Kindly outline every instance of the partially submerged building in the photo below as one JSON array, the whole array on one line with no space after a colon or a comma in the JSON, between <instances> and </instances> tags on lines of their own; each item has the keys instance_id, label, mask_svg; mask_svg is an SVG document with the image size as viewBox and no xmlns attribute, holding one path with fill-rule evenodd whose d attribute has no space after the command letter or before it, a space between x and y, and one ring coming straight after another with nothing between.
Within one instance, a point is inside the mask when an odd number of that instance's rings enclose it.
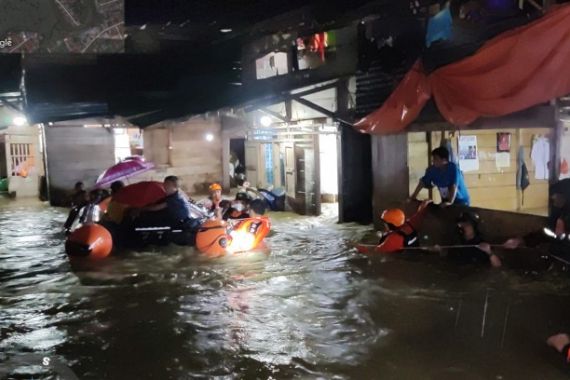
<instances>
[{"instance_id":1,"label":"partially submerged building","mask_svg":"<svg viewBox=\"0 0 570 380\"><path fill-rule=\"evenodd\" d=\"M21 198L39 197L44 177L44 147L41 130L41 126L29 124L21 107L21 99L18 92L7 92L0 95L0 194Z\"/></svg>"},{"instance_id":2,"label":"partially submerged building","mask_svg":"<svg viewBox=\"0 0 570 380\"><path fill-rule=\"evenodd\" d=\"M109 123L98 119L121 114L125 123L143 128L143 140L130 153L142 154L157 167L144 178L157 179L172 174L182 177L188 192L203 192L206 184L218 180L228 189L238 169L254 186L284 188L294 209L302 214L319 215L321 202L338 202L339 221L369 223L382 208L402 202L430 162L429 151L445 141L460 156L465 145L470 167L464 170L475 207L540 215L548 213L548 183L566 175L568 138L559 118L565 105L554 101L499 118L482 119L466 128L459 128L443 119L432 104L415 121L399 134L371 136L353 129L354 122L381 106L419 56L428 72L471 55L490 37L528 22L530 12L539 2L525 3L523 9L496 14L491 23L471 23L452 3L451 15L462 20L453 23L453 37L447 40L431 39L427 48L425 38L430 18L442 10L438 1L408 2L359 2L344 14L322 15L307 7L258 23L210 50L216 65L232 71L220 76L214 69L203 76L192 72L197 58L175 45L182 53L135 56L27 57L21 66L25 66L27 110L33 122L43 122L46 132L49 177L53 194L68 191L79 179L90 185L100 172L120 158L116 150L124 148ZM532 152L540 138L543 153L547 138L550 152L558 152L561 164L548 167L548 177L536 174ZM522 146L532 182L524 194L517 190L515 177L518 149ZM81 164L63 157L70 155L87 161ZM174 30L175 26L157 25L148 28ZM225 88L218 87L219 81L227 81ZM147 32L133 31L135 37ZM227 59L237 49L238 56ZM232 53L223 54L230 45ZM425 197L438 194L424 192Z\"/></svg>"}]
</instances>

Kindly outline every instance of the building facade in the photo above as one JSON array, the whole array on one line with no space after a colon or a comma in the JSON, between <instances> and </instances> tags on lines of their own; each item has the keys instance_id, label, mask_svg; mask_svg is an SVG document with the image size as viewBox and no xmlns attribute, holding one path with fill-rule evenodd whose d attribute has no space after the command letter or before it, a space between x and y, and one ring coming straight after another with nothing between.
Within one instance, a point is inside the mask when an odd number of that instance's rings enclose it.
<instances>
[{"instance_id":1,"label":"building facade","mask_svg":"<svg viewBox=\"0 0 570 380\"><path fill-rule=\"evenodd\" d=\"M41 139L40 128L36 125L24 125L22 126L10 126L0 130L0 181L2 181L1 191L17 198L28 198L33 197L38 198L40 194L40 188L44 174L43 148Z\"/></svg>"}]
</instances>

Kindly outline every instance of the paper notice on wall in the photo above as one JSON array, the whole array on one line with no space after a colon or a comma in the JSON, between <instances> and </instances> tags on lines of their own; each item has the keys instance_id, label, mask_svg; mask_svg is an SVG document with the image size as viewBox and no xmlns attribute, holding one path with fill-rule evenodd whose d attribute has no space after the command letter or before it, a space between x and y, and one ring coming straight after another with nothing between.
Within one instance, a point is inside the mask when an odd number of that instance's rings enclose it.
<instances>
[{"instance_id":1,"label":"paper notice on wall","mask_svg":"<svg viewBox=\"0 0 570 380\"><path fill-rule=\"evenodd\" d=\"M496 166L498 169L505 168L509 168L511 165L511 157L510 153L496 153Z\"/></svg>"},{"instance_id":2,"label":"paper notice on wall","mask_svg":"<svg viewBox=\"0 0 570 380\"><path fill-rule=\"evenodd\" d=\"M465 172L475 171L479 170L479 154L477 144L477 136L459 136L459 164L462 171Z\"/></svg>"}]
</instances>

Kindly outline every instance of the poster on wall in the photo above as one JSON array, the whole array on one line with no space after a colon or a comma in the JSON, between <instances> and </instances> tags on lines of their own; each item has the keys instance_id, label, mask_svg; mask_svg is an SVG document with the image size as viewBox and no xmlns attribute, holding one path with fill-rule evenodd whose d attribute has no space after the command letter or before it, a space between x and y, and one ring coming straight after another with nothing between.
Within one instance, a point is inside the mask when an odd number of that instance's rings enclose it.
<instances>
[{"instance_id":1,"label":"poster on wall","mask_svg":"<svg viewBox=\"0 0 570 380\"><path fill-rule=\"evenodd\" d=\"M466 172L475 171L479 170L479 156L477 144L477 136L460 136L458 144L459 144L458 153L459 151L459 164L462 171Z\"/></svg>"},{"instance_id":2,"label":"poster on wall","mask_svg":"<svg viewBox=\"0 0 570 380\"><path fill-rule=\"evenodd\" d=\"M256 79L263 79L286 74L288 73L288 62L287 53L283 52L272 52L256 60Z\"/></svg>"},{"instance_id":3,"label":"poster on wall","mask_svg":"<svg viewBox=\"0 0 570 380\"><path fill-rule=\"evenodd\" d=\"M495 157L496 159L496 166L498 169L509 168L511 165L511 154L506 152L498 152Z\"/></svg>"},{"instance_id":4,"label":"poster on wall","mask_svg":"<svg viewBox=\"0 0 570 380\"><path fill-rule=\"evenodd\" d=\"M501 133L497 133L497 152L502 153L510 152L511 148L511 133L499 132Z\"/></svg>"}]
</instances>

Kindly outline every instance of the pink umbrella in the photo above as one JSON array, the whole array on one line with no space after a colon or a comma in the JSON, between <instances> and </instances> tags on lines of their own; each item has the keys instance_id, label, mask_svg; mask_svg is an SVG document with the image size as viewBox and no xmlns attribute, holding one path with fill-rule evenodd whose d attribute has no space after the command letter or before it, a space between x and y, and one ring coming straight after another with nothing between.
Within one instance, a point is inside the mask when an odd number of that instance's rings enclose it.
<instances>
[{"instance_id":1,"label":"pink umbrella","mask_svg":"<svg viewBox=\"0 0 570 380\"><path fill-rule=\"evenodd\" d=\"M147 162L146 163L142 157L129 157L104 171L98 178L95 185L99 188L107 186L114 182L114 181L123 180L150 170L154 168L154 164Z\"/></svg>"}]
</instances>

